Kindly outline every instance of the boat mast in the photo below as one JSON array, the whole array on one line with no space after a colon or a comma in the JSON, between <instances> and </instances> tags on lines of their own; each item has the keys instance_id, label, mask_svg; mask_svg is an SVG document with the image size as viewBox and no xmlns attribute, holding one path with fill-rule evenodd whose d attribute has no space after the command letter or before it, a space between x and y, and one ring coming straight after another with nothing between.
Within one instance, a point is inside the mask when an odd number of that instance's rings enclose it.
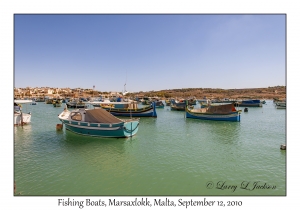
<instances>
[{"instance_id":1,"label":"boat mast","mask_svg":"<svg viewBox=\"0 0 300 210\"><path fill-rule=\"evenodd\" d=\"M127 93L126 87L127 79L127 70L126 73L126 78L124 86L123 95L124 97Z\"/></svg>"}]
</instances>

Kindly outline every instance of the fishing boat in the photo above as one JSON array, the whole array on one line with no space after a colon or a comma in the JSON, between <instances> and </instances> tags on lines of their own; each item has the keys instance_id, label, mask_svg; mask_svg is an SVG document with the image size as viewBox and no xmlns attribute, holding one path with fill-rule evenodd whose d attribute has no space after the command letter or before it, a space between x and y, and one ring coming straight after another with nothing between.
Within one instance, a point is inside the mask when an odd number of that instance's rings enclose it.
<instances>
[{"instance_id":1,"label":"fishing boat","mask_svg":"<svg viewBox=\"0 0 300 210\"><path fill-rule=\"evenodd\" d=\"M171 101L168 99L165 100L166 106L170 106L171 105Z\"/></svg>"},{"instance_id":2,"label":"fishing boat","mask_svg":"<svg viewBox=\"0 0 300 210\"><path fill-rule=\"evenodd\" d=\"M205 108L195 109L190 109L187 105L186 110L186 117L188 118L192 118L206 120L225 121L240 121L240 111L235 109L235 107L233 103L232 104L228 104L220 105L209 106Z\"/></svg>"},{"instance_id":3,"label":"fishing boat","mask_svg":"<svg viewBox=\"0 0 300 210\"><path fill-rule=\"evenodd\" d=\"M144 105L150 105L151 103L151 98L147 97L145 97L141 100L143 106Z\"/></svg>"},{"instance_id":4,"label":"fishing boat","mask_svg":"<svg viewBox=\"0 0 300 210\"><path fill-rule=\"evenodd\" d=\"M22 105L20 104L25 104L32 103L32 101L30 100L15 100L14 103L14 126L22 126L31 123L31 113L23 113L22 109Z\"/></svg>"},{"instance_id":5,"label":"fishing boat","mask_svg":"<svg viewBox=\"0 0 300 210\"><path fill-rule=\"evenodd\" d=\"M171 99L171 110L182 111L184 111L186 107L187 102L186 101L182 99L178 101L173 99ZM189 108L193 108L194 107L189 105Z\"/></svg>"},{"instance_id":6,"label":"fishing boat","mask_svg":"<svg viewBox=\"0 0 300 210\"><path fill-rule=\"evenodd\" d=\"M48 99L45 100L45 103L48 104L52 104L53 103L53 99L48 98Z\"/></svg>"},{"instance_id":7,"label":"fishing boat","mask_svg":"<svg viewBox=\"0 0 300 210\"><path fill-rule=\"evenodd\" d=\"M53 106L56 107L61 107L62 105L62 100L60 99L55 99L57 100L53 100Z\"/></svg>"},{"instance_id":8,"label":"fishing boat","mask_svg":"<svg viewBox=\"0 0 300 210\"><path fill-rule=\"evenodd\" d=\"M32 100L31 105L37 105L36 101L34 100Z\"/></svg>"},{"instance_id":9,"label":"fishing boat","mask_svg":"<svg viewBox=\"0 0 300 210\"><path fill-rule=\"evenodd\" d=\"M262 104L260 100L244 100L240 102L235 102L234 106L235 104L235 106L244 107L262 107Z\"/></svg>"},{"instance_id":10,"label":"fishing boat","mask_svg":"<svg viewBox=\"0 0 300 210\"><path fill-rule=\"evenodd\" d=\"M117 138L128 137L135 135L137 133L139 124L139 119L120 119L114 116L105 110L101 108L97 109L89 109L91 110L80 108L82 109L75 109L70 111L65 107L64 111L58 116L59 120L65 125L66 129L78 134L96 137L113 137Z\"/></svg>"},{"instance_id":11,"label":"fishing boat","mask_svg":"<svg viewBox=\"0 0 300 210\"><path fill-rule=\"evenodd\" d=\"M36 99L35 102L45 102L45 98L44 97L40 97Z\"/></svg>"},{"instance_id":12,"label":"fishing boat","mask_svg":"<svg viewBox=\"0 0 300 210\"><path fill-rule=\"evenodd\" d=\"M155 107L158 108L164 108L164 103L161 101L155 101Z\"/></svg>"},{"instance_id":13,"label":"fishing boat","mask_svg":"<svg viewBox=\"0 0 300 210\"><path fill-rule=\"evenodd\" d=\"M71 101L66 103L67 107L70 108L87 108L86 104L84 102L77 100L73 100Z\"/></svg>"},{"instance_id":14,"label":"fishing boat","mask_svg":"<svg viewBox=\"0 0 300 210\"><path fill-rule=\"evenodd\" d=\"M188 105L196 105L197 104L197 100L194 98L189 98L191 99L187 99Z\"/></svg>"},{"instance_id":15,"label":"fishing boat","mask_svg":"<svg viewBox=\"0 0 300 210\"><path fill-rule=\"evenodd\" d=\"M280 101L276 102L276 108L279 109L286 109L286 101Z\"/></svg>"},{"instance_id":16,"label":"fishing boat","mask_svg":"<svg viewBox=\"0 0 300 210\"><path fill-rule=\"evenodd\" d=\"M91 102L91 104L100 104L101 108L104 109L110 113L115 116L135 117L157 117L155 102L151 102L153 103L150 105L139 108L138 109L137 102ZM97 107L96 107L94 108L99 108Z\"/></svg>"}]
</instances>

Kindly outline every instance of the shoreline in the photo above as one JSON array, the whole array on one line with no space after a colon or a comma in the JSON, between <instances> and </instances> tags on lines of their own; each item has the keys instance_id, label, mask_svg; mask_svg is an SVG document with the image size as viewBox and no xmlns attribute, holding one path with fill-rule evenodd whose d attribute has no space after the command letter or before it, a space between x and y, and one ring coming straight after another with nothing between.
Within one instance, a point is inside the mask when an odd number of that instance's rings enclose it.
<instances>
[{"instance_id":1,"label":"shoreline","mask_svg":"<svg viewBox=\"0 0 300 210\"><path fill-rule=\"evenodd\" d=\"M193 88L171 89L155 91L148 91L130 92L126 94L125 98L147 97L170 98L194 98L201 99L205 98L212 99L225 99L225 98L234 100L243 99L282 99L286 98L286 86L274 86L276 87L260 88L255 88L233 89ZM103 97L112 97L122 95L122 92L103 92L96 90L90 91L92 90L87 91L75 89L69 90L67 94L64 89L56 90L58 92L52 94L46 93L42 93L30 92L27 87L26 89L22 89L22 93L18 92L14 92L14 98L41 98L45 97L60 98L65 98L67 97L74 98Z\"/></svg>"}]
</instances>

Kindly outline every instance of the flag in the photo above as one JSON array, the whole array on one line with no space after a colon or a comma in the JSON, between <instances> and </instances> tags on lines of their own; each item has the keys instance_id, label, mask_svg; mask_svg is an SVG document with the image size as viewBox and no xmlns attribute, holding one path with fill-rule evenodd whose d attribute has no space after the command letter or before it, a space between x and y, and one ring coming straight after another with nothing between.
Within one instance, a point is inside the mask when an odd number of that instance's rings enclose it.
<instances>
[{"instance_id":1,"label":"flag","mask_svg":"<svg viewBox=\"0 0 300 210\"><path fill-rule=\"evenodd\" d=\"M95 85L93 85L93 90L95 87Z\"/></svg>"}]
</instances>

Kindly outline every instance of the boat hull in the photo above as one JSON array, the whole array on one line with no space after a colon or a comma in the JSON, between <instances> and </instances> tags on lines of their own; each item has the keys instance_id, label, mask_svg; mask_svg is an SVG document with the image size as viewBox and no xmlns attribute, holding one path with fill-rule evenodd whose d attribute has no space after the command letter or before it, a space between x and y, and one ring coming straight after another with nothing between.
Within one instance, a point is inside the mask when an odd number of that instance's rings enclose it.
<instances>
[{"instance_id":1,"label":"boat hull","mask_svg":"<svg viewBox=\"0 0 300 210\"><path fill-rule=\"evenodd\" d=\"M164 108L164 105L159 105L161 106L156 106L156 108Z\"/></svg>"},{"instance_id":2,"label":"boat hull","mask_svg":"<svg viewBox=\"0 0 300 210\"><path fill-rule=\"evenodd\" d=\"M189 112L187 109L186 113L186 117L189 118L191 118L205 120L223 121L235 121L239 122L240 120L240 114L237 110L237 112L233 112L229 114L217 114L199 113L195 113Z\"/></svg>"},{"instance_id":3,"label":"boat hull","mask_svg":"<svg viewBox=\"0 0 300 210\"><path fill-rule=\"evenodd\" d=\"M110 113L115 116L119 116L132 117L157 117L156 111L152 108L147 110L137 111L131 110L133 111L121 110L116 110L107 108L103 108Z\"/></svg>"},{"instance_id":4,"label":"boat hull","mask_svg":"<svg viewBox=\"0 0 300 210\"><path fill-rule=\"evenodd\" d=\"M171 104L171 110L180 111L184 111L185 109L185 107L181 107L173 106Z\"/></svg>"},{"instance_id":5,"label":"boat hull","mask_svg":"<svg viewBox=\"0 0 300 210\"><path fill-rule=\"evenodd\" d=\"M65 120L61 120L64 125L65 125L66 129L75 133L82 135L90 136L95 137L109 137L120 138L124 138L132 136L136 134L138 130L139 123L138 121L134 121L115 124L90 123L84 122L77 122Z\"/></svg>"},{"instance_id":6,"label":"boat hull","mask_svg":"<svg viewBox=\"0 0 300 210\"><path fill-rule=\"evenodd\" d=\"M244 107L262 107L262 104L260 100L249 100L247 101L237 102L234 104L235 106Z\"/></svg>"},{"instance_id":7,"label":"boat hull","mask_svg":"<svg viewBox=\"0 0 300 210\"><path fill-rule=\"evenodd\" d=\"M235 106L242 107L262 107L262 104L261 103L257 103L249 104L251 103L247 104L246 103L242 103L238 104L240 103L235 103Z\"/></svg>"},{"instance_id":8,"label":"boat hull","mask_svg":"<svg viewBox=\"0 0 300 210\"><path fill-rule=\"evenodd\" d=\"M82 105L70 104L67 103L66 106L67 104L67 108L86 108L87 106L86 105Z\"/></svg>"},{"instance_id":9,"label":"boat hull","mask_svg":"<svg viewBox=\"0 0 300 210\"><path fill-rule=\"evenodd\" d=\"M21 125L25 125L30 123L31 121L31 114L25 114L27 113L18 114L20 113L16 114L15 112L14 117L14 125L16 126ZM22 119L21 117L22 115Z\"/></svg>"},{"instance_id":10,"label":"boat hull","mask_svg":"<svg viewBox=\"0 0 300 210\"><path fill-rule=\"evenodd\" d=\"M185 106L187 105L183 104L179 106L177 105L172 104L174 105L171 105L171 110L180 111L185 111L186 107ZM189 108L193 108L193 106L189 105Z\"/></svg>"}]
</instances>

